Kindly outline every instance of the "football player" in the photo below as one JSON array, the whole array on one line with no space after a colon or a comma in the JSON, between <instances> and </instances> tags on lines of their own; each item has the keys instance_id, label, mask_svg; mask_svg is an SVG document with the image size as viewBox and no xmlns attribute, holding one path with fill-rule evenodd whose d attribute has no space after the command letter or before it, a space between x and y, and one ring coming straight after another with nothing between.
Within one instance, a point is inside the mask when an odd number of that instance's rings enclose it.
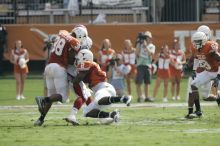
<instances>
[{"instance_id":1,"label":"football player","mask_svg":"<svg viewBox=\"0 0 220 146\"><path fill-rule=\"evenodd\" d=\"M48 61L48 64L46 65L44 73L46 78L46 84L48 91L48 96L46 97L41 97L39 96L35 97L36 103L37 101L39 111L41 115L38 119L34 124L36 126L40 126L44 123L44 119L51 106L53 102L65 102L67 99L67 84L68 86L67 77L67 73L66 69L70 60L69 61L69 56L75 56L79 50L80 48L80 42L75 38L68 33L60 33L56 38L56 40L52 49L50 57Z\"/></svg>"},{"instance_id":2,"label":"football player","mask_svg":"<svg viewBox=\"0 0 220 146\"><path fill-rule=\"evenodd\" d=\"M79 123L76 117L76 115L78 111L82 106L85 102L87 106L88 105L90 104L92 100L90 90L88 90L85 84L81 80L80 82L76 84L73 84L69 81L75 78L77 74L76 68L74 65L74 61L71 61L67 69L68 78L70 86L70 87L75 93L77 97L73 104L73 106L69 115L65 118L63 119L66 120L68 122L73 124L74 125L79 125ZM88 32L85 26L81 25L78 25L74 27L74 28L71 32L72 36L73 36L79 41L81 45L80 50L83 49L90 49L92 46L92 41L90 37L89 39ZM74 57L75 59L75 56Z\"/></svg>"},{"instance_id":3,"label":"football player","mask_svg":"<svg viewBox=\"0 0 220 146\"><path fill-rule=\"evenodd\" d=\"M217 87L220 79L220 70L219 66L220 58L218 51L218 45L216 42L212 41L208 41L206 34L202 32L197 31L197 32L193 34L192 38L192 42L195 49L194 56L194 67L193 65L194 74L193 79L190 84L191 85L189 94L188 105L188 114L184 117L190 119L192 118L201 117L202 115L199 98L199 94L198 89L200 86L208 83L212 80L214 80L214 86ZM201 72L196 74L195 71L200 67L204 69L205 70ZM194 103L196 108L195 112L193 112L193 109ZM219 98L217 101L219 106Z\"/></svg>"},{"instance_id":4,"label":"football player","mask_svg":"<svg viewBox=\"0 0 220 146\"><path fill-rule=\"evenodd\" d=\"M93 54L90 50L86 49L82 49L84 50L80 50L76 57L76 62L77 70L78 74L77 75L72 81L73 84L77 84L82 81L85 83L87 83L89 88L93 91L94 95L94 101L91 102L84 110L84 116L87 117L95 118L99 118L104 119L102 118L107 118L111 119L107 122L117 122L119 119L119 112L116 110L112 112L108 112L102 111L102 108L112 104L113 103L122 102L128 105L129 105L131 101L131 97L129 96L116 96L116 92L113 86L110 84L106 82L106 72L102 71L98 64L93 61Z\"/></svg>"}]
</instances>

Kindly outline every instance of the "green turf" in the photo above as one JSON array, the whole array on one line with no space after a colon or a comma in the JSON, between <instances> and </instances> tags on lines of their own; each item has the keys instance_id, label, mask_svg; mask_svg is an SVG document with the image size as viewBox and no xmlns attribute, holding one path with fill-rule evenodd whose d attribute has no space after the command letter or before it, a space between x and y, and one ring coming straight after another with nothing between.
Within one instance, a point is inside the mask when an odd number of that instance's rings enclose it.
<instances>
[{"instance_id":1,"label":"green turf","mask_svg":"<svg viewBox=\"0 0 220 146\"><path fill-rule=\"evenodd\" d=\"M42 96L43 94L43 80L41 79L32 79L28 78L25 82L24 94L27 99L18 101L16 99L15 101L16 93L15 80L13 79L0 79L0 105L20 105L31 104L35 104L34 99L35 96ZM187 79L183 79L181 85L181 89L180 96L182 97L181 101L185 101L187 81ZM157 102L161 102L162 100L163 90L163 86L162 82L159 91L158 89L158 94L156 100ZM134 98L132 102L136 102L136 98L137 96L136 91L136 87L132 81L132 94ZM149 87L149 96L152 96L153 92L151 91L153 91L155 79L153 79L152 83ZM169 86L169 94L168 98L169 98L172 103L173 101L171 100L170 89L170 83ZM73 94L70 94L71 97L70 98L72 102L75 98ZM143 94L144 92L143 88L144 86L143 84L142 89Z\"/></svg>"},{"instance_id":2,"label":"green turf","mask_svg":"<svg viewBox=\"0 0 220 146\"><path fill-rule=\"evenodd\" d=\"M157 107L138 107L119 108L121 115L121 119L119 123L111 125L101 125L95 120L82 117L82 111L80 111L77 116L81 125L76 127L71 125L67 125L62 119L69 114L71 107L71 103L61 106L53 106L46 118L46 121L42 127L34 127L33 122L38 118L39 114L36 106L27 106L9 107L5 105L35 105L34 98L37 95L43 95L43 81L39 79L27 79L25 85L25 95L27 99L19 101L15 100L15 81L12 79L0 79L0 146L13 146L17 145L24 146L37 145L56 146L67 146L71 145L76 146L155 146L192 146L196 145L205 146L219 146L220 122L220 111L216 105L202 107L205 115L202 119L187 120L183 118L187 111L187 106L177 107L165 107L161 108ZM185 102L186 88L186 80L185 78L181 84L181 94L182 100L177 102ZM155 103L161 103L162 92L161 88L158 93L158 98ZM136 97L136 91L133 90L133 96ZM75 100L71 93L71 101ZM150 94L152 94L152 85L150 89ZM135 89L134 83L132 90ZM136 99L131 102L135 103ZM108 109L113 111L113 108ZM174 103L174 101L169 102Z\"/></svg>"}]
</instances>

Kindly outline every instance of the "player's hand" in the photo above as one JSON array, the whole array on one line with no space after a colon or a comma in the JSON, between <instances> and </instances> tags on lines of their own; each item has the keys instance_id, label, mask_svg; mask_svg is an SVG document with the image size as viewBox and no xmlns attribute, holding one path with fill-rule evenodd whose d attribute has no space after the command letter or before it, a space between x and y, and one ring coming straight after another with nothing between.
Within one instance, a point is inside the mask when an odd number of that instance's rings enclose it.
<instances>
[{"instance_id":1,"label":"player's hand","mask_svg":"<svg viewBox=\"0 0 220 146\"><path fill-rule=\"evenodd\" d=\"M194 70L191 75L192 79L194 80L196 77L196 72Z\"/></svg>"},{"instance_id":2,"label":"player's hand","mask_svg":"<svg viewBox=\"0 0 220 146\"><path fill-rule=\"evenodd\" d=\"M212 86L214 87L218 87L219 82L220 78L220 74L216 75L218 76L213 80L213 82Z\"/></svg>"}]
</instances>

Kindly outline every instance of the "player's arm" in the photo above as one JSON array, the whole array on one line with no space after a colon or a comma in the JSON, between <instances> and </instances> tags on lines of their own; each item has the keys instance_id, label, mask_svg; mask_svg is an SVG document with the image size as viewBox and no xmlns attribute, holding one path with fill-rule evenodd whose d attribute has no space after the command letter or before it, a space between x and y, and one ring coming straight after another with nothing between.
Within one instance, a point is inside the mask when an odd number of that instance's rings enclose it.
<instances>
[{"instance_id":1,"label":"player's arm","mask_svg":"<svg viewBox=\"0 0 220 146\"><path fill-rule=\"evenodd\" d=\"M218 61L219 63L220 61L220 54L215 51L210 53L211 57L216 58L214 59Z\"/></svg>"},{"instance_id":2,"label":"player's arm","mask_svg":"<svg viewBox=\"0 0 220 146\"><path fill-rule=\"evenodd\" d=\"M84 81L83 80L86 76L88 73L88 71L81 71L81 72L77 74L77 75L73 80L72 78L72 83L74 84L78 84L80 81Z\"/></svg>"}]
</instances>

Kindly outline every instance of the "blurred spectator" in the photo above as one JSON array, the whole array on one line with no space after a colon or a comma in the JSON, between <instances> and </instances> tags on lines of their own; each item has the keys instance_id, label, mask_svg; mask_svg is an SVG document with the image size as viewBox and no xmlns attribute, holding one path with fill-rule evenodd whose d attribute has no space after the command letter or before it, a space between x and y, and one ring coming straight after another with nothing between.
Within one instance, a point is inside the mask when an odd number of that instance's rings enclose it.
<instances>
[{"instance_id":1,"label":"blurred spectator","mask_svg":"<svg viewBox=\"0 0 220 146\"><path fill-rule=\"evenodd\" d=\"M11 52L10 62L14 64L14 74L16 81L16 99L18 100L26 98L23 95L24 86L24 82L28 72L29 72L28 69L27 63L29 60L29 56L28 52L22 45L22 44L21 40L17 40L15 43L15 47Z\"/></svg>"},{"instance_id":2,"label":"blurred spectator","mask_svg":"<svg viewBox=\"0 0 220 146\"><path fill-rule=\"evenodd\" d=\"M106 72L107 71L107 67L109 63L110 60L115 56L116 56L115 49L114 51L111 47L111 43L109 39L104 39L102 43L102 45L100 51L98 53L98 57L97 59L99 60L97 60L99 64L100 65L102 70Z\"/></svg>"},{"instance_id":3,"label":"blurred spectator","mask_svg":"<svg viewBox=\"0 0 220 146\"><path fill-rule=\"evenodd\" d=\"M173 47L171 51L170 49L171 55L171 61L170 66L171 80L172 84L171 89L172 99L175 100L180 100L179 91L180 93L180 84L181 78L183 74L183 64L187 63L186 62L186 59L185 54L180 48L180 46L179 41L175 39L173 43Z\"/></svg>"},{"instance_id":4,"label":"blurred spectator","mask_svg":"<svg viewBox=\"0 0 220 146\"><path fill-rule=\"evenodd\" d=\"M124 79L125 75L126 75L130 72L131 68L129 65L124 65L123 63L123 59L121 54L117 54L117 58L111 60L110 63L109 69L108 71L108 75L109 83L113 85L116 90L116 94L119 96L121 96L125 95L125 90L124 92L125 88Z\"/></svg>"},{"instance_id":5,"label":"blurred spectator","mask_svg":"<svg viewBox=\"0 0 220 146\"><path fill-rule=\"evenodd\" d=\"M125 45L123 52L122 50L122 54L124 62L124 63L126 66L130 66L131 68L130 72L126 75L126 79L127 85L128 95L131 96L131 79L134 79L136 76L137 71L135 63L136 57L135 51L136 53L136 48L134 48L132 43L131 40L128 39L124 41L124 47Z\"/></svg>"},{"instance_id":6,"label":"blurred spectator","mask_svg":"<svg viewBox=\"0 0 220 146\"><path fill-rule=\"evenodd\" d=\"M6 48L6 44L7 40L6 41L7 33L6 28L0 24L0 76L3 72L3 58L4 52Z\"/></svg>"},{"instance_id":7,"label":"blurred spectator","mask_svg":"<svg viewBox=\"0 0 220 146\"><path fill-rule=\"evenodd\" d=\"M158 90L160 86L161 80L165 81L164 82L164 87L163 98L163 102L168 102L167 96L168 94L168 83L170 75L169 67L170 61L170 57L169 50L167 45L164 45L161 49L161 50L156 56L153 63L156 64L154 63L158 62L158 66L157 75L156 83L153 91L153 98L155 98L158 92Z\"/></svg>"},{"instance_id":8,"label":"blurred spectator","mask_svg":"<svg viewBox=\"0 0 220 146\"><path fill-rule=\"evenodd\" d=\"M143 80L145 85L144 87L145 97L145 101L153 101L148 95L148 86L151 82L151 75L149 70L149 66L151 66L153 55L154 57L155 50L155 46L152 42L152 36L151 32L147 31L143 33L139 33L139 34L137 38L136 46L137 68L136 82L136 86L138 97L138 102L141 102L142 96L141 85L143 82Z\"/></svg>"}]
</instances>

